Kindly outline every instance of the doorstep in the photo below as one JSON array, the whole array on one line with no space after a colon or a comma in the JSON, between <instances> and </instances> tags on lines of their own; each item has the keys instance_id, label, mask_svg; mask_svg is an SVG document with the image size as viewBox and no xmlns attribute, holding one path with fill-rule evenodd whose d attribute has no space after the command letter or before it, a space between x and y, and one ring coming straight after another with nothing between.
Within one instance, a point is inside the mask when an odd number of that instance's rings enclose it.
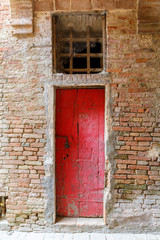
<instances>
[{"instance_id":1,"label":"doorstep","mask_svg":"<svg viewBox=\"0 0 160 240\"><path fill-rule=\"evenodd\" d=\"M63 225L67 226L65 225L72 226L70 225L79 226L85 226L83 225L92 226L103 226L105 225L104 222L103 218L78 218L62 217L58 217L56 221L56 225L62 225L63 227Z\"/></svg>"},{"instance_id":2,"label":"doorstep","mask_svg":"<svg viewBox=\"0 0 160 240\"><path fill-rule=\"evenodd\" d=\"M0 219L0 230L5 231L11 230L10 229L10 227L7 220L5 219Z\"/></svg>"},{"instance_id":3,"label":"doorstep","mask_svg":"<svg viewBox=\"0 0 160 240\"><path fill-rule=\"evenodd\" d=\"M52 226L52 230L51 231L62 233L67 233L85 232L102 232L106 231L106 226L103 218L78 218L62 217L58 217L55 224Z\"/></svg>"}]
</instances>

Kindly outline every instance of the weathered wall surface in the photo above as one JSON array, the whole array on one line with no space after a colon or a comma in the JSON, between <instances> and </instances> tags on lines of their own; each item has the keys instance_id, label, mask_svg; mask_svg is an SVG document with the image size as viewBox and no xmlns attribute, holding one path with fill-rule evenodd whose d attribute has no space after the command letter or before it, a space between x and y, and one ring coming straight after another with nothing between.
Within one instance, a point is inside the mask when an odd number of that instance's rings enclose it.
<instances>
[{"instance_id":1,"label":"weathered wall surface","mask_svg":"<svg viewBox=\"0 0 160 240\"><path fill-rule=\"evenodd\" d=\"M0 195L8 195L7 210L7 220L11 226L19 225L29 231L44 227L45 223L44 219L47 196L45 192L44 182L44 162L46 154L46 126L47 122L45 104L45 81L52 78L52 73L51 10L108 10L107 17L107 50L108 54L107 61L108 71L111 77L110 85L111 89L112 118L110 136L114 149L108 155L108 187L110 194L107 201L107 226L113 230L159 230L160 209L159 205L160 201L160 114L159 110L160 84L159 80L160 58L160 35L145 32L145 35L137 33L138 7L137 1L95 1L83 1L79 4L75 1L35 1L34 6L34 35L13 35L16 26L12 26L10 0L3 0L0 4L1 15L0 20L0 100ZM106 148L110 151L110 145Z\"/></svg>"},{"instance_id":2,"label":"weathered wall surface","mask_svg":"<svg viewBox=\"0 0 160 240\"><path fill-rule=\"evenodd\" d=\"M139 33L156 33L160 32L160 1L158 0L140 0L138 4L139 4L138 15L138 29Z\"/></svg>"},{"instance_id":3,"label":"weathered wall surface","mask_svg":"<svg viewBox=\"0 0 160 240\"><path fill-rule=\"evenodd\" d=\"M0 181L3 181L2 190L8 196L7 209L7 219L10 224L16 224L23 223L32 224L37 223L43 226L44 218L44 189L42 185L44 173L44 161L43 157L45 153L45 145L46 121L44 105L44 81L50 76L52 71L51 62L52 57L51 52L51 20L50 13L35 13L34 22L35 20L35 37L22 36L16 37L12 36L12 28L10 24L11 19L10 12L10 5L9 1L2 1L1 6L2 17L1 24L1 107L1 133L0 137L1 147L1 154L0 158L1 170ZM29 229L30 225L25 225Z\"/></svg>"},{"instance_id":4,"label":"weathered wall surface","mask_svg":"<svg viewBox=\"0 0 160 240\"><path fill-rule=\"evenodd\" d=\"M125 227L132 228L136 226L137 230L141 228L147 228L152 230L159 226L159 218L160 214L159 205L160 196L159 195L160 177L159 173L160 167L159 157L160 149L160 107L159 103L160 91L159 73L160 55L160 35L148 35L136 34L136 11L130 10L128 11L110 11L108 15L108 68L112 75L112 79L113 115L113 130L116 134L115 159L115 171L114 175L115 181L115 187L114 196L115 204L109 218L109 223L115 227L120 228Z\"/></svg>"}]
</instances>

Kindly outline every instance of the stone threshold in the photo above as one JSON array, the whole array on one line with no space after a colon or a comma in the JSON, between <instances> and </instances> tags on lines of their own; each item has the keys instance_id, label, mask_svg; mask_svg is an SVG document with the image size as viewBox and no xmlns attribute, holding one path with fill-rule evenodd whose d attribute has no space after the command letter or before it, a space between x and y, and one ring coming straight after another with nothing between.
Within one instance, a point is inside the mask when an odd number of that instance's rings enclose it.
<instances>
[{"instance_id":1,"label":"stone threshold","mask_svg":"<svg viewBox=\"0 0 160 240\"><path fill-rule=\"evenodd\" d=\"M92 226L103 227L105 225L104 220L103 218L80 218L64 217L57 217L56 224L54 225L61 226L79 226L77 227L84 226Z\"/></svg>"},{"instance_id":2,"label":"stone threshold","mask_svg":"<svg viewBox=\"0 0 160 240\"><path fill-rule=\"evenodd\" d=\"M7 231L10 229L8 222L6 219L0 219L0 230Z\"/></svg>"}]
</instances>

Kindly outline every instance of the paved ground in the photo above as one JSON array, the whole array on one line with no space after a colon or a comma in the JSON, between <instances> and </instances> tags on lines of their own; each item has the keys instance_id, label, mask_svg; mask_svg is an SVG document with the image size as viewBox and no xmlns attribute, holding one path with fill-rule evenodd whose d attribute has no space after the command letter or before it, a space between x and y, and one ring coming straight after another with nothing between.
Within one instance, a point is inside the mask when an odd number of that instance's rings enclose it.
<instances>
[{"instance_id":1,"label":"paved ground","mask_svg":"<svg viewBox=\"0 0 160 240\"><path fill-rule=\"evenodd\" d=\"M0 240L160 240L160 234L154 234L156 235L150 234L109 234L91 233L77 233L73 234L65 233L33 233L19 232L15 232L11 233L11 232L0 231Z\"/></svg>"}]
</instances>

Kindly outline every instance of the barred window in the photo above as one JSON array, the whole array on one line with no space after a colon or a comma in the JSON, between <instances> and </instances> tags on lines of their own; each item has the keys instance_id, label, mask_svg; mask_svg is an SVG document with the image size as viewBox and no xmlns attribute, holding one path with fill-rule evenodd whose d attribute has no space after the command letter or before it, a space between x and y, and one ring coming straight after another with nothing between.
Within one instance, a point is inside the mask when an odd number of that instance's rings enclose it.
<instances>
[{"instance_id":1,"label":"barred window","mask_svg":"<svg viewBox=\"0 0 160 240\"><path fill-rule=\"evenodd\" d=\"M105 67L105 33L105 14L92 14L78 13L76 14L58 14L53 16L53 65L54 73L79 74L85 74L98 73L103 71Z\"/></svg>"}]
</instances>

